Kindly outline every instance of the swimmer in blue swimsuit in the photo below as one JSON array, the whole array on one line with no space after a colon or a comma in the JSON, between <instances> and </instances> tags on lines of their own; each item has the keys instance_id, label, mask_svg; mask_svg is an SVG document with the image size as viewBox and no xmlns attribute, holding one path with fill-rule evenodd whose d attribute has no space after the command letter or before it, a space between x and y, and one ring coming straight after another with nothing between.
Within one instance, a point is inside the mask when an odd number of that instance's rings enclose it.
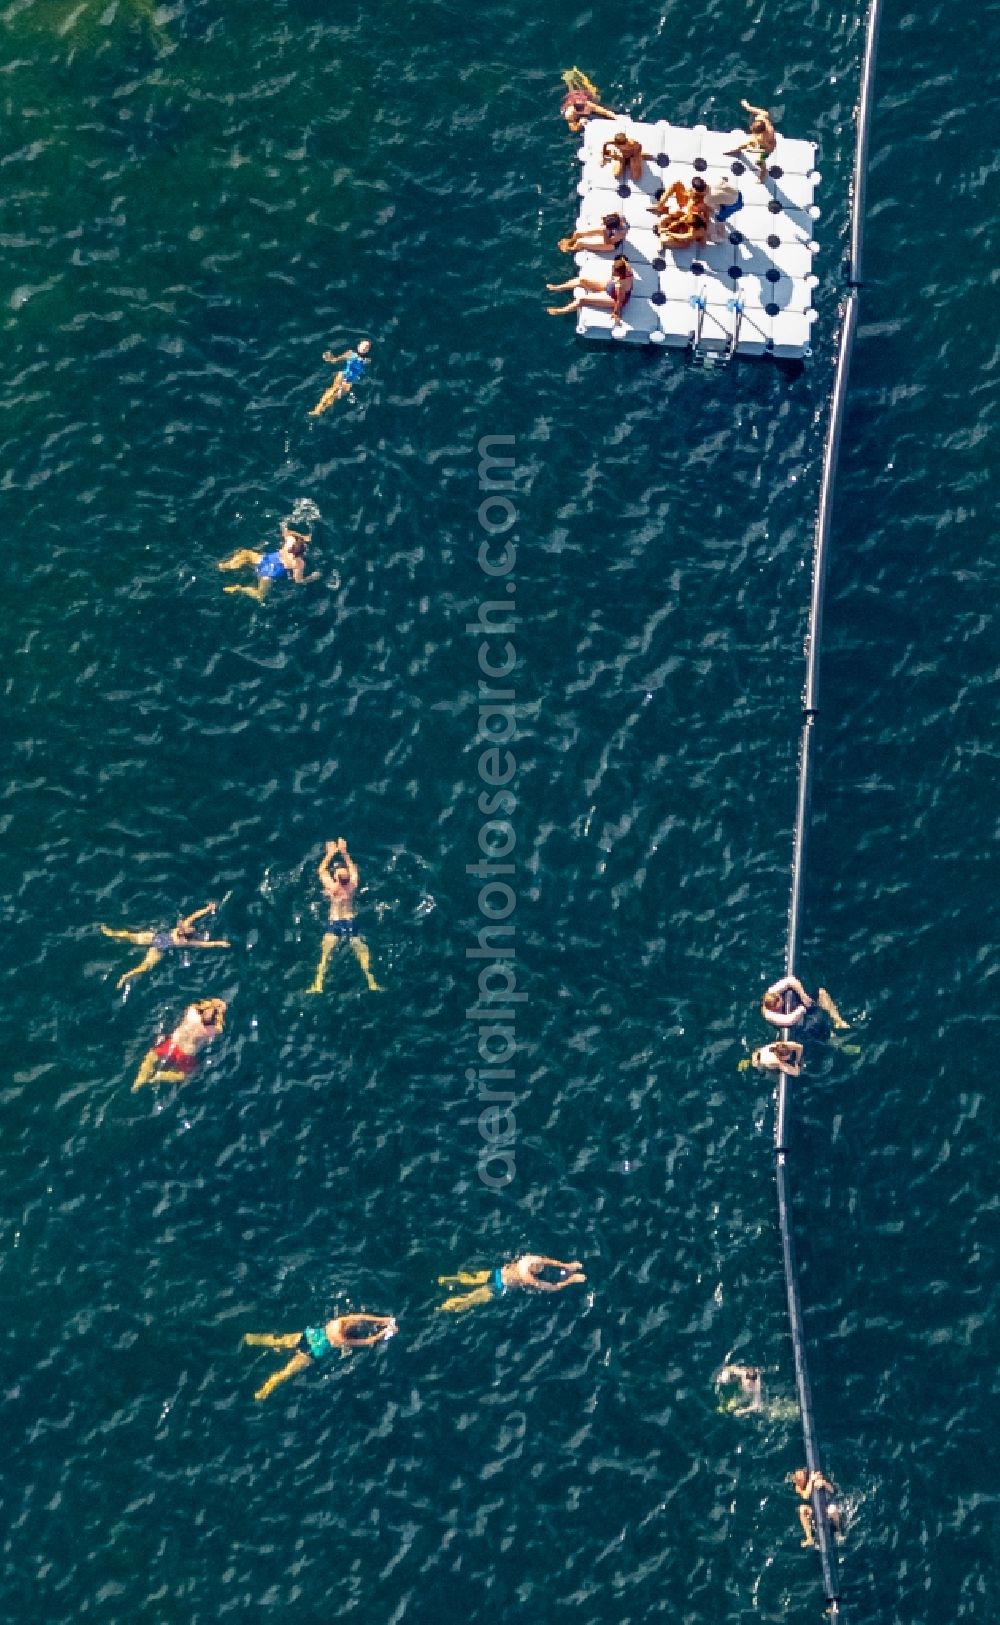
<instances>
[{"instance_id":1,"label":"swimmer in blue swimsuit","mask_svg":"<svg viewBox=\"0 0 1000 1625\"><path fill-rule=\"evenodd\" d=\"M211 903L183 918L170 930L129 930L113 929L101 924L100 929L105 936L115 940L124 940L148 950L143 960L122 974L116 985L120 989L128 982L151 970L171 948L228 949L231 945L228 940L201 939L196 936L194 928L198 921L216 910L217 904Z\"/></svg>"},{"instance_id":2,"label":"swimmer in blue swimsuit","mask_svg":"<svg viewBox=\"0 0 1000 1625\"><path fill-rule=\"evenodd\" d=\"M319 579L319 571L305 575L305 554L312 535L293 530L287 521L281 521L281 544L278 550L264 553L251 549L239 549L228 558L220 562L218 568L225 571L253 566L258 581L255 586L233 585L224 588L225 593L246 595L262 603L273 582L288 578L301 585Z\"/></svg>"},{"instance_id":3,"label":"swimmer in blue swimsuit","mask_svg":"<svg viewBox=\"0 0 1000 1625\"><path fill-rule=\"evenodd\" d=\"M349 349L337 355L325 351L323 358L327 363L334 365L345 362L343 369L335 375L333 380L316 405L308 414L316 417L327 411L337 400L352 393L354 384L360 382L370 364L371 341L364 339L359 341L355 349Z\"/></svg>"},{"instance_id":4,"label":"swimmer in blue swimsuit","mask_svg":"<svg viewBox=\"0 0 1000 1625\"><path fill-rule=\"evenodd\" d=\"M326 843L325 852L317 871L318 876L329 903L329 917L322 943L321 956L313 982L306 992L313 994L322 994L329 960L341 942L348 943L365 976L369 991L383 991L371 971L370 951L363 937L358 934L354 913L354 899L359 885L359 872L348 851L345 840L341 837L336 841ZM331 874L331 865L338 856L342 861Z\"/></svg>"},{"instance_id":5,"label":"swimmer in blue swimsuit","mask_svg":"<svg viewBox=\"0 0 1000 1625\"><path fill-rule=\"evenodd\" d=\"M255 1401L263 1401L280 1384L338 1348L346 1352L387 1340L399 1329L393 1317L360 1313L336 1317L321 1326L306 1327L304 1331L285 1334L249 1333L244 1336L244 1344L281 1351L294 1350L292 1357L283 1367L264 1382L254 1395Z\"/></svg>"},{"instance_id":6,"label":"swimmer in blue swimsuit","mask_svg":"<svg viewBox=\"0 0 1000 1625\"><path fill-rule=\"evenodd\" d=\"M509 1289L519 1288L549 1292L559 1291L572 1284L583 1283L586 1279L579 1261L565 1262L540 1255L522 1255L506 1265L485 1271L465 1272L437 1278L439 1285L470 1288L437 1306L437 1311L459 1313L503 1295ZM544 1270L559 1270L562 1278L555 1281L545 1279Z\"/></svg>"}]
</instances>

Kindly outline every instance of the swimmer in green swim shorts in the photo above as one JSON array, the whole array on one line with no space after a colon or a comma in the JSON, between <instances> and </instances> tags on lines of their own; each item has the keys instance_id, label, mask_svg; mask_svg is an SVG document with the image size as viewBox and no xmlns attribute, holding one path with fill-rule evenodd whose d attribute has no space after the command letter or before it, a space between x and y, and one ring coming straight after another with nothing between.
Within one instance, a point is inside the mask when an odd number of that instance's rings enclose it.
<instances>
[{"instance_id":1,"label":"swimmer in green swim shorts","mask_svg":"<svg viewBox=\"0 0 1000 1625\"><path fill-rule=\"evenodd\" d=\"M540 1255L522 1255L504 1266L478 1272L461 1272L453 1276L440 1276L437 1284L445 1286L460 1286L473 1289L449 1298L437 1307L438 1312L462 1312L501 1296L509 1289L520 1288L549 1292L560 1291L572 1284L584 1283L586 1279L579 1261L565 1262ZM562 1278L555 1281L545 1279L542 1272L546 1270L559 1270Z\"/></svg>"},{"instance_id":2,"label":"swimmer in green swim shorts","mask_svg":"<svg viewBox=\"0 0 1000 1625\"><path fill-rule=\"evenodd\" d=\"M244 1344L281 1351L296 1350L290 1360L263 1383L253 1396L257 1402L263 1401L277 1386L324 1357L337 1348L347 1352L387 1340L399 1329L393 1317L359 1313L336 1317L321 1326L306 1327L304 1331L285 1334L249 1333L244 1336Z\"/></svg>"}]
</instances>

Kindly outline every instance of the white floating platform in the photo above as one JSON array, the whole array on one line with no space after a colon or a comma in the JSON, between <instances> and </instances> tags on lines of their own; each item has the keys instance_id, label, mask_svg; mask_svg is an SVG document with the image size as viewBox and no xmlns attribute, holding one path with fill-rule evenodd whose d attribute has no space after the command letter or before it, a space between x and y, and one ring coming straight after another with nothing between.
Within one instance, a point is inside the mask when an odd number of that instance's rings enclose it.
<instances>
[{"instance_id":1,"label":"white floating platform","mask_svg":"<svg viewBox=\"0 0 1000 1625\"><path fill-rule=\"evenodd\" d=\"M812 295L819 278L814 274L816 203L816 143L779 136L762 181L755 165L727 154L747 137L745 129L725 132L627 120L596 119L587 124L579 153L582 168L578 229L599 225L603 215L614 211L624 215L630 226L623 250L634 268L634 288L620 323L614 324L609 312L581 305L575 331L586 338L684 348L697 342L700 350L796 358L811 355ZM688 185L697 173L717 189L724 183L737 190L737 200L712 225L709 242L697 248L671 249L660 242L649 206L678 179ZM600 158L604 144L623 128L646 152L640 179L618 182ZM581 276L608 279L612 255L584 252L576 255Z\"/></svg>"}]
</instances>

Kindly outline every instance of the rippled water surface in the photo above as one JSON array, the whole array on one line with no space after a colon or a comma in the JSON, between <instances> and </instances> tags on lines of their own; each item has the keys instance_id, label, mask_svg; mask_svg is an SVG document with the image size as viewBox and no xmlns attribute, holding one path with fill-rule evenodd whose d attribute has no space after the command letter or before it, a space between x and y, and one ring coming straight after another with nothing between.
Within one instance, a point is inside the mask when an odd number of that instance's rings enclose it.
<instances>
[{"instance_id":1,"label":"rippled water surface","mask_svg":"<svg viewBox=\"0 0 1000 1625\"><path fill-rule=\"evenodd\" d=\"M6 546L4 843L7 1063L2 1084L3 1621L189 1622L362 1611L373 1621L771 1621L820 1617L819 1568L801 1548L786 1475L801 1459L775 1220L769 1090L736 1065L758 1035L753 1005L783 950L809 549L831 369L861 37L860 16L804 2L550 14L525 4L309 7L30 0L4 12L2 463ZM828 1054L797 1089L799 1232L819 1434L850 1513L844 1592L856 1625L996 1621L996 1309L996 558L985 499L997 400L986 108L978 66L997 45L997 7L889 7L883 29L870 176L868 274L841 461L806 931L806 976L828 983L855 1020L862 1055ZM575 155L557 120L559 70L580 61L616 108L727 127L746 93L822 146L818 353L805 371L750 363L702 373L666 356L586 350L542 309L557 237L574 215ZM516 1178L499 1192L477 1178L476 1001L480 811L476 614L493 589L478 565L478 441L516 437L515 694ZM401 1333L386 1347L320 1367L253 1404L274 1357L240 1346L246 1330L289 1330L351 1308L397 1314ZM368 995L353 959L335 960L323 999L305 997L323 926L315 868L325 839L344 834L362 867L361 913L384 994ZM254 604L222 594L217 560L270 536L298 497L315 501L317 584ZM463 1317L434 1315L438 1274L487 1266L528 1249L584 1260L588 1285L550 1298L514 1295ZM185 1089L128 1091L145 1046L201 992L232 1001L226 1037ZM96 927L167 923L212 897L232 952L171 957L123 995L114 988L132 953ZM325 419L306 415L330 374L320 357L367 332L376 344L371 378ZM732 1352L766 1367L770 1409L743 1421L717 1411L712 1374ZM926 205L947 198L963 211L962 250Z\"/></svg>"}]
</instances>

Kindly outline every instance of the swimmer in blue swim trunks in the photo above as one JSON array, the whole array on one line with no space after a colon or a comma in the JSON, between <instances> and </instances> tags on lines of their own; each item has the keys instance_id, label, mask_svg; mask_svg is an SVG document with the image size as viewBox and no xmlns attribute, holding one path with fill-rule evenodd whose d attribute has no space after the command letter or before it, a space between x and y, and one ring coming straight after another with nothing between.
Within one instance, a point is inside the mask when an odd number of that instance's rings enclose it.
<instances>
[{"instance_id":1,"label":"swimmer in blue swim trunks","mask_svg":"<svg viewBox=\"0 0 1000 1625\"><path fill-rule=\"evenodd\" d=\"M371 342L363 338L354 349L349 349L337 355L325 351L323 358L327 363L334 365L344 362L342 370L335 375L331 384L323 394L315 407L310 410L309 415L314 416L322 415L339 399L352 393L353 386L363 378L370 364Z\"/></svg>"},{"instance_id":2,"label":"swimmer in blue swim trunks","mask_svg":"<svg viewBox=\"0 0 1000 1625\"><path fill-rule=\"evenodd\" d=\"M229 949L231 945L228 940L215 940L199 938L195 933L196 922L217 910L218 904L211 903L180 920L170 930L137 930L113 929L101 924L100 929L105 936L114 940L122 940L147 949L144 959L124 973L118 980L116 986L120 989L127 983L155 967L170 949Z\"/></svg>"},{"instance_id":3,"label":"swimmer in blue swim trunks","mask_svg":"<svg viewBox=\"0 0 1000 1625\"><path fill-rule=\"evenodd\" d=\"M280 1384L338 1348L345 1352L374 1345L391 1337L399 1329L393 1317L359 1313L335 1317L322 1326L306 1327L304 1331L285 1334L249 1333L244 1336L244 1344L282 1351L295 1350L290 1360L255 1392L255 1401L263 1401Z\"/></svg>"},{"instance_id":4,"label":"swimmer in blue swim trunks","mask_svg":"<svg viewBox=\"0 0 1000 1625\"><path fill-rule=\"evenodd\" d=\"M572 1284L583 1283L586 1279L579 1261L565 1262L540 1255L521 1255L506 1265L489 1270L473 1272L461 1272L453 1276L438 1277L438 1284L446 1286L460 1286L468 1289L437 1306L438 1312L462 1312L502 1295L509 1289L519 1288L549 1292L560 1291ZM558 1280L545 1279L543 1272L547 1270L558 1270L561 1276Z\"/></svg>"},{"instance_id":5,"label":"swimmer in blue swim trunks","mask_svg":"<svg viewBox=\"0 0 1000 1625\"><path fill-rule=\"evenodd\" d=\"M289 578L297 584L304 584L319 579L319 572L305 573L305 552L311 540L311 534L296 531L285 521L281 521L281 544L277 550L265 553L251 549L239 549L228 558L219 563L218 568L223 571L233 570L253 566L258 579L255 586L233 585L224 588L225 593L246 595L262 603L273 582Z\"/></svg>"},{"instance_id":6,"label":"swimmer in blue swim trunks","mask_svg":"<svg viewBox=\"0 0 1000 1625\"><path fill-rule=\"evenodd\" d=\"M354 914L354 901L359 882L359 871L348 851L345 840L341 837L336 841L326 843L325 852L317 871L318 876L329 903L329 919L322 943L321 956L313 982L306 992L319 995L323 992L327 969L331 956L341 942L347 942L361 967L370 991L383 991L370 970L370 951L363 937L358 934ZM342 860L331 874L331 863L338 857Z\"/></svg>"}]
</instances>

